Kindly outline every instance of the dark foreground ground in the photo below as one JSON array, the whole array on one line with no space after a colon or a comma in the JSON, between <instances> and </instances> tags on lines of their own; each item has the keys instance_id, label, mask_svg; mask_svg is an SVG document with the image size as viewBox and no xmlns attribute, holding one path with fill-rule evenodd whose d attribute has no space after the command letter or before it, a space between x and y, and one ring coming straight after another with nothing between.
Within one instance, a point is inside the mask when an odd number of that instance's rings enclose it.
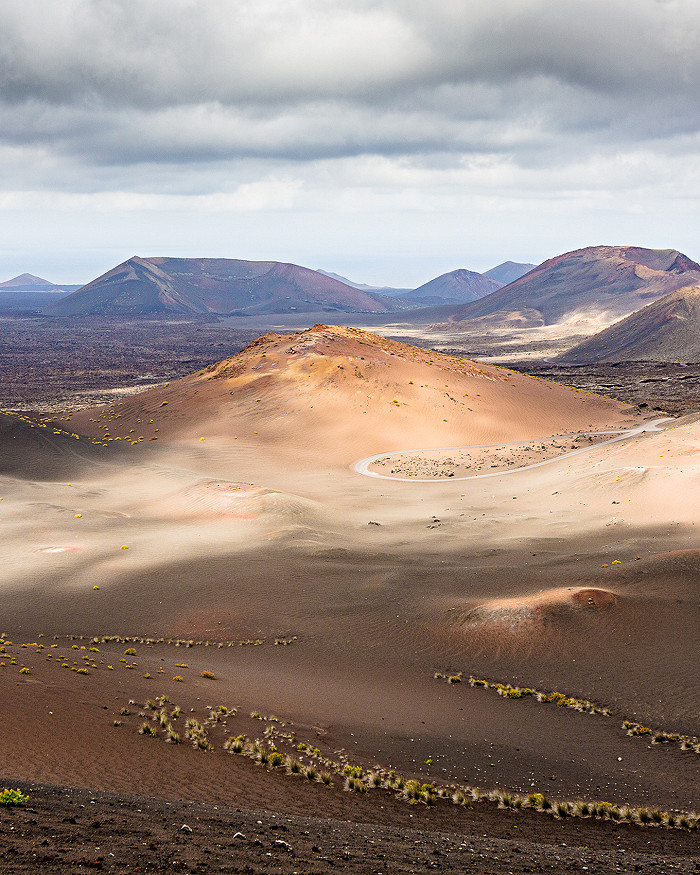
<instances>
[{"instance_id":1,"label":"dark foreground ground","mask_svg":"<svg viewBox=\"0 0 700 875\"><path fill-rule=\"evenodd\" d=\"M407 813L407 805L394 802L389 792L381 809L354 796L344 819L324 819L203 804L167 801L43 785L23 784L31 800L23 807L0 812L0 870L4 873L45 872L87 873L95 870L116 873L147 872L308 873L350 872L363 873L416 873L434 870L445 873L504 873L586 871L594 873L694 873L700 871L700 847L696 834L582 821L563 823L526 812L508 813L495 810L458 813L447 804Z\"/></svg>"}]
</instances>

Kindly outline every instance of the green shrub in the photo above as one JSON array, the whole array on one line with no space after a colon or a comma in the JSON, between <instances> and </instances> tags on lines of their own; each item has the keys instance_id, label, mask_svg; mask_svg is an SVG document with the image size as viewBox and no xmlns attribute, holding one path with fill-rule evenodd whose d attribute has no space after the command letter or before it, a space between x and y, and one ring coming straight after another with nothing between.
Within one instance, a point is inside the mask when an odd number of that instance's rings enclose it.
<instances>
[{"instance_id":1,"label":"green shrub","mask_svg":"<svg viewBox=\"0 0 700 875\"><path fill-rule=\"evenodd\" d=\"M559 818L564 819L571 814L571 808L568 802L564 801L556 802L556 813Z\"/></svg>"},{"instance_id":2,"label":"green shrub","mask_svg":"<svg viewBox=\"0 0 700 875\"><path fill-rule=\"evenodd\" d=\"M23 794L22 793L19 788L15 789L5 788L0 793L0 804L9 807L19 806L26 803L29 797Z\"/></svg>"},{"instance_id":3,"label":"green shrub","mask_svg":"<svg viewBox=\"0 0 700 875\"><path fill-rule=\"evenodd\" d=\"M232 753L239 754L243 753L245 742L245 737L241 735L237 737L230 737L224 744L224 749Z\"/></svg>"}]
</instances>

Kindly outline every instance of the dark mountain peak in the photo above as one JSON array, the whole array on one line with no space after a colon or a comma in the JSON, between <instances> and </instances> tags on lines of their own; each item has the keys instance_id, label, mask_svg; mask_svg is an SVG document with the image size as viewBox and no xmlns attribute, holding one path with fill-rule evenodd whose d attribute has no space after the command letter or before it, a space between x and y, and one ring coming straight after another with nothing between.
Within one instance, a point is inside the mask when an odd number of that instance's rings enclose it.
<instances>
[{"instance_id":1,"label":"dark mountain peak","mask_svg":"<svg viewBox=\"0 0 700 875\"><path fill-rule=\"evenodd\" d=\"M31 290L40 291L51 290L57 288L54 284L40 277L27 273L23 273L7 281L0 283L0 289L11 291L16 291Z\"/></svg>"},{"instance_id":2,"label":"dark mountain peak","mask_svg":"<svg viewBox=\"0 0 700 875\"><path fill-rule=\"evenodd\" d=\"M269 313L336 311L381 313L406 308L404 304L377 294L354 288L310 269L290 263L214 258L143 257L134 255L63 300L46 309L48 315L114 315L119 316L185 314L247 315Z\"/></svg>"},{"instance_id":3,"label":"dark mountain peak","mask_svg":"<svg viewBox=\"0 0 700 875\"><path fill-rule=\"evenodd\" d=\"M564 253L547 260L517 280L479 300L453 311L451 318L455 321L494 317L507 321L513 313L527 311L540 316L544 324L551 324L567 319L574 314L611 321L620 318L679 287L700 282L700 266L676 250L656 250L627 246L592 246Z\"/></svg>"},{"instance_id":4,"label":"dark mountain peak","mask_svg":"<svg viewBox=\"0 0 700 875\"><path fill-rule=\"evenodd\" d=\"M667 272L680 274L689 271L696 271L700 272L700 265L681 253L678 253L671 265L667 268Z\"/></svg>"},{"instance_id":5,"label":"dark mountain peak","mask_svg":"<svg viewBox=\"0 0 700 875\"><path fill-rule=\"evenodd\" d=\"M458 304L478 300L493 291L501 287L501 283L491 278L470 270L462 268L441 275L408 293L402 295L403 299L428 306L452 303Z\"/></svg>"},{"instance_id":6,"label":"dark mountain peak","mask_svg":"<svg viewBox=\"0 0 700 875\"><path fill-rule=\"evenodd\" d=\"M507 261L487 271L485 271L483 275L491 278L504 285L510 284L524 275L536 267L536 265L531 263L519 263L511 261Z\"/></svg>"}]
</instances>

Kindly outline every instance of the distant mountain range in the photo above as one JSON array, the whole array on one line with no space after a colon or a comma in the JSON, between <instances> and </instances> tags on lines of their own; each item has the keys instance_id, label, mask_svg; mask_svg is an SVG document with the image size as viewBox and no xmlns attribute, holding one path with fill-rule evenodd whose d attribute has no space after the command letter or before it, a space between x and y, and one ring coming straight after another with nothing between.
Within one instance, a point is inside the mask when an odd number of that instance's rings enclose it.
<instances>
[{"instance_id":1,"label":"distant mountain range","mask_svg":"<svg viewBox=\"0 0 700 875\"><path fill-rule=\"evenodd\" d=\"M317 268L316 272L323 275L337 280L354 288L359 289L364 291L375 292L391 297L401 297L407 292L411 291L411 289L405 288L374 286L355 282L343 276L336 273L325 271Z\"/></svg>"},{"instance_id":2,"label":"distant mountain range","mask_svg":"<svg viewBox=\"0 0 700 875\"><path fill-rule=\"evenodd\" d=\"M655 250L632 247L596 246L569 252L546 261L510 284L474 302L449 309L442 307L439 314L454 329L467 320L487 321L491 324L547 325L570 320L596 319L607 322L620 318L680 287L700 283L700 265L676 250ZM420 310L411 314L412 321L421 318Z\"/></svg>"},{"instance_id":3,"label":"distant mountain range","mask_svg":"<svg viewBox=\"0 0 700 875\"><path fill-rule=\"evenodd\" d=\"M18 276L4 282L0 283L0 292L49 292L74 291L82 287L79 285L56 285L44 279L28 273L24 273Z\"/></svg>"},{"instance_id":4,"label":"distant mountain range","mask_svg":"<svg viewBox=\"0 0 700 875\"><path fill-rule=\"evenodd\" d=\"M103 316L234 315L246 316L344 312L387 317L404 323L442 327L452 332L489 328L528 327L567 323L572 326L595 322L608 326L558 357L563 362L581 363L635 360L700 361L700 265L675 249L655 250L636 247L596 246L565 253L536 266L508 261L482 274L464 269L448 272L415 289L381 288L353 282L337 274L286 263L215 259L142 258L136 255L84 286L59 286L31 274L23 274L0 284L0 312L27 311L56 316Z\"/></svg>"},{"instance_id":5,"label":"distant mountain range","mask_svg":"<svg viewBox=\"0 0 700 875\"><path fill-rule=\"evenodd\" d=\"M489 277L499 282L502 286L512 283L536 267L536 264L524 263L519 263L511 261L507 261L483 273L485 277Z\"/></svg>"},{"instance_id":6,"label":"distant mountain range","mask_svg":"<svg viewBox=\"0 0 700 875\"><path fill-rule=\"evenodd\" d=\"M417 288L403 295L403 299L424 305L455 303L463 303L477 300L500 288L502 284L494 279L478 273L464 269L458 269L440 276Z\"/></svg>"},{"instance_id":7,"label":"distant mountain range","mask_svg":"<svg viewBox=\"0 0 700 875\"><path fill-rule=\"evenodd\" d=\"M497 280L462 269L445 274L414 290L381 289L351 282L340 276L287 263L246 261L233 259L143 258L134 256L81 288L68 297L45 308L46 315L63 316L95 315L120 316L179 314L251 315L339 311L352 313L389 314L436 303L460 304L475 300L501 286Z\"/></svg>"},{"instance_id":8,"label":"distant mountain range","mask_svg":"<svg viewBox=\"0 0 700 875\"><path fill-rule=\"evenodd\" d=\"M452 303L467 303L478 299L524 275L536 265L507 261L482 274L464 269L459 269L443 274L415 289L371 286L354 282L340 275L322 270L316 271L322 274L333 278L359 289L376 292L393 297L399 297L420 306L442 305Z\"/></svg>"},{"instance_id":9,"label":"distant mountain range","mask_svg":"<svg viewBox=\"0 0 700 875\"><path fill-rule=\"evenodd\" d=\"M193 314L246 315L329 311L387 313L410 306L383 295L358 289L309 269L293 264L222 259L143 258L134 256L81 288L67 298L48 307L45 312L50 315L138 315Z\"/></svg>"}]
</instances>

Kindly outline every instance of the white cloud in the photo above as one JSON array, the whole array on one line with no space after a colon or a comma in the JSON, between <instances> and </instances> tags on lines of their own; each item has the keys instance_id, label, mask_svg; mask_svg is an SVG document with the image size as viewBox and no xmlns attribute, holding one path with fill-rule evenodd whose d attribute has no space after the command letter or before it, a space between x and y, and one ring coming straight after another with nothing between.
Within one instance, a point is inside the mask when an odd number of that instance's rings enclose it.
<instances>
[{"instance_id":1,"label":"white cloud","mask_svg":"<svg viewBox=\"0 0 700 875\"><path fill-rule=\"evenodd\" d=\"M580 246L614 232L614 214L630 243L678 233L675 245L689 248L698 212L700 121L700 3L687 0L499 0L498 4L441 0L249 0L4 0L0 11L0 219L6 216L5 253L23 252L24 227L12 219L26 215L26 228L41 229L39 246L72 247L90 239L97 250L102 228L134 252L137 232L157 245L208 246L222 218L240 216L249 245L274 257L292 241L320 265L324 251L374 252L383 245L403 259L428 239L434 257L457 258L460 238L469 267L485 252L533 260L553 254L567 239ZM135 220L139 214L159 216L159 231ZM64 229L46 227L47 216L59 217ZM536 202L537 217L523 220Z\"/></svg>"}]
</instances>

